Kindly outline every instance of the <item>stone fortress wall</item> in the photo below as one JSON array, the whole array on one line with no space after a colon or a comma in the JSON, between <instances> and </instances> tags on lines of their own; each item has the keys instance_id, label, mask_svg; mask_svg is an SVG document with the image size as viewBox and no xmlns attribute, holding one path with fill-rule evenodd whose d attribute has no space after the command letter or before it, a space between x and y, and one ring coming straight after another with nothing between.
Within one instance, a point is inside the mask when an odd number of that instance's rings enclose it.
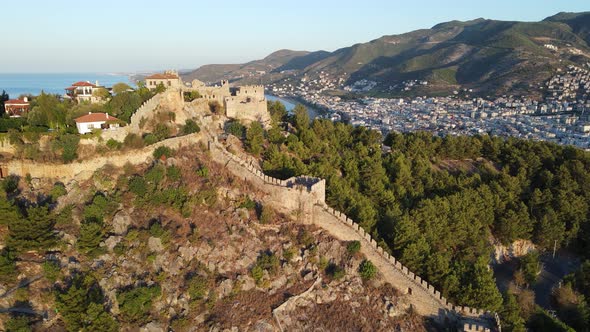
<instances>
[{"instance_id":1,"label":"stone fortress wall","mask_svg":"<svg viewBox=\"0 0 590 332\"><path fill-rule=\"evenodd\" d=\"M184 91L198 91L202 98L211 101L218 101L224 108L226 117L240 120L249 123L256 121L260 122L267 127L270 123L270 116L268 112L267 103L264 93L264 86L260 85L254 85L234 87L230 87L229 82L225 80L221 81L221 85L208 86L197 80L193 80L190 87L183 87Z\"/></svg>"},{"instance_id":2,"label":"stone fortress wall","mask_svg":"<svg viewBox=\"0 0 590 332\"><path fill-rule=\"evenodd\" d=\"M0 166L0 175L5 176L13 174L24 178L28 174L33 178L50 178L60 180L66 183L71 179L75 179L79 181L90 179L93 175L95 171L105 166L110 165L117 167L122 167L127 163L134 165L142 164L152 160L154 150L161 146L166 146L173 149L177 149L181 147L192 145L203 140L201 132L188 135L165 140L134 151L120 152L81 161L75 161L69 164L63 164L41 163L24 160L12 160Z\"/></svg>"},{"instance_id":3,"label":"stone fortress wall","mask_svg":"<svg viewBox=\"0 0 590 332\"><path fill-rule=\"evenodd\" d=\"M377 245L376 241L361 227L346 215L327 206L325 202L325 180L311 177L296 177L285 180L281 180L265 175L251 164L228 152L218 141L215 137L210 137L208 144L209 149L214 160L222 164L236 176L245 180L252 184L258 189L267 194L266 201L281 212L292 214L297 211L301 222L312 223L326 230L341 241L358 241L362 243L361 248L362 253L376 265L386 280L408 296L415 310L422 315L434 318L440 322L461 320L464 324L464 331L490 331L492 326L499 326L499 319L496 313L463 306L455 306L430 284L404 266L392 256Z\"/></svg>"}]
</instances>

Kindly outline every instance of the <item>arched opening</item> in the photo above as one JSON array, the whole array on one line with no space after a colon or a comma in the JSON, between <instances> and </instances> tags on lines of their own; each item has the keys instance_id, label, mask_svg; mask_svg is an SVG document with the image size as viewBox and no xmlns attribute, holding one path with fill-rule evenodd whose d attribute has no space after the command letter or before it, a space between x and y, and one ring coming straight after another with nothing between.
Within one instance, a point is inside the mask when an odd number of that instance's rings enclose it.
<instances>
[{"instance_id":1,"label":"arched opening","mask_svg":"<svg viewBox=\"0 0 590 332\"><path fill-rule=\"evenodd\" d=\"M408 288L408 294L411 295L412 295L412 288Z\"/></svg>"}]
</instances>

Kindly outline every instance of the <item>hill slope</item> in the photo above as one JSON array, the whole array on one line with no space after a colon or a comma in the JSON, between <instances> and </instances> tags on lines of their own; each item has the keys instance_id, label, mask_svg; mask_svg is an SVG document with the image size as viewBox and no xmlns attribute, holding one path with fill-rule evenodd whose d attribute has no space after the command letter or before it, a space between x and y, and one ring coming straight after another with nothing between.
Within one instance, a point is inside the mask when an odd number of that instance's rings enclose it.
<instances>
[{"instance_id":1,"label":"hill slope","mask_svg":"<svg viewBox=\"0 0 590 332\"><path fill-rule=\"evenodd\" d=\"M369 42L358 44L331 52L303 52L281 51L272 54L267 58L231 68L204 66L188 74L187 78L199 77L204 80L229 78L235 81L271 83L288 79L305 77L316 78L322 72L335 78L343 78L348 85L365 78L377 82L374 92L385 92L396 95L398 83L409 80L424 80L429 82L428 86L414 91L419 94L441 92L446 93L458 88L470 88L484 94L527 93L536 91L539 85L553 74L555 69L568 63L582 63L590 60L590 13L561 13L539 22L523 22L480 19L465 22L453 21L439 24L429 29L416 30L405 34L385 36ZM546 44L555 45L557 50L547 49ZM211 73L212 69L218 70L216 74ZM255 73L264 69L265 73Z\"/></svg>"}]
</instances>

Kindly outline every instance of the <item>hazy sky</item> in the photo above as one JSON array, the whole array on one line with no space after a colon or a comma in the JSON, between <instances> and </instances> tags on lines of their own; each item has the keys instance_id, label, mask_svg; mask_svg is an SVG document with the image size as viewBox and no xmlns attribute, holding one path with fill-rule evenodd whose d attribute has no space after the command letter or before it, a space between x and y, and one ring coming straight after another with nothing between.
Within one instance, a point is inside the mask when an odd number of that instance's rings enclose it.
<instances>
[{"instance_id":1,"label":"hazy sky","mask_svg":"<svg viewBox=\"0 0 590 332\"><path fill-rule=\"evenodd\" d=\"M492 0L481 1L445 0L364 0L360 1L340 0L278 0L272 1L250 0L195 1L183 0L103 0L99 1L43 0L2 0L0 26L0 72L103 72L193 68L210 63L238 63L261 58L276 50L285 48L299 50L332 50L377 38L383 35L401 33L421 28L428 28L438 23L455 19L465 20L481 17L494 19L536 21L561 11L589 11L589 0Z\"/></svg>"}]
</instances>

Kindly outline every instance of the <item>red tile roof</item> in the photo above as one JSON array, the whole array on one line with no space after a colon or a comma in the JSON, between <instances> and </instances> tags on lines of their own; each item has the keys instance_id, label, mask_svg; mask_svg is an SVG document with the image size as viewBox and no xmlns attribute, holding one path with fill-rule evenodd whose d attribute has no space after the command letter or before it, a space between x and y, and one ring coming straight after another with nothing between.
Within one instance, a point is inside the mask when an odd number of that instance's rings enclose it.
<instances>
[{"instance_id":1,"label":"red tile roof","mask_svg":"<svg viewBox=\"0 0 590 332\"><path fill-rule=\"evenodd\" d=\"M93 84L88 82L81 81L72 84L72 87L95 87L97 86Z\"/></svg>"},{"instance_id":2,"label":"red tile roof","mask_svg":"<svg viewBox=\"0 0 590 332\"><path fill-rule=\"evenodd\" d=\"M29 103L24 101L25 100L15 99L12 99L5 101L5 105L29 105Z\"/></svg>"},{"instance_id":3,"label":"red tile roof","mask_svg":"<svg viewBox=\"0 0 590 332\"><path fill-rule=\"evenodd\" d=\"M148 79L176 79L180 78L176 75L174 74L154 74L147 77L145 78Z\"/></svg>"},{"instance_id":4,"label":"red tile roof","mask_svg":"<svg viewBox=\"0 0 590 332\"><path fill-rule=\"evenodd\" d=\"M120 120L113 116L111 116L105 113L90 113L85 115L84 115L75 119L76 124L77 123L99 122L114 121L120 121Z\"/></svg>"}]
</instances>

